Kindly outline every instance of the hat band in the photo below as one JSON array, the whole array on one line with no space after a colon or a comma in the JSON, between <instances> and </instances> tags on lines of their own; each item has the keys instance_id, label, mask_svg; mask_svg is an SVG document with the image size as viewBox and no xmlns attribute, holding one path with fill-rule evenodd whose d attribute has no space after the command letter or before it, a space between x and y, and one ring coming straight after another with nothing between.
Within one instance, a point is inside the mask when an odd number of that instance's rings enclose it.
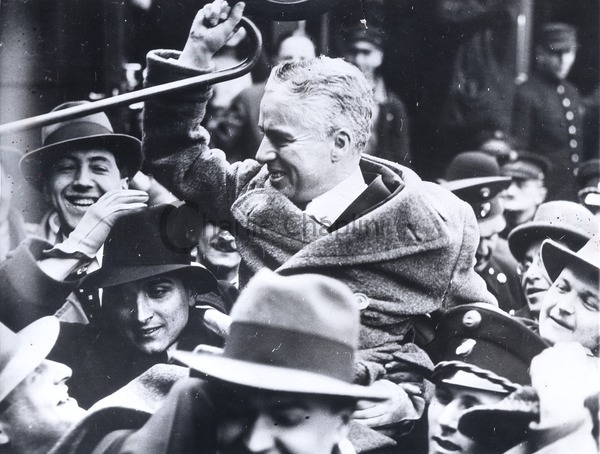
<instances>
[{"instance_id":1,"label":"hat band","mask_svg":"<svg viewBox=\"0 0 600 454\"><path fill-rule=\"evenodd\" d=\"M70 123L54 131L45 138L44 142L44 146L46 146L69 140L78 139L91 136L106 134L113 134L113 131L100 124L92 122L86 122L80 121Z\"/></svg>"},{"instance_id":2,"label":"hat band","mask_svg":"<svg viewBox=\"0 0 600 454\"><path fill-rule=\"evenodd\" d=\"M231 326L224 352L224 356L229 358L272 366L303 370L332 377L351 383L353 379L353 355L354 349L350 345L313 334L290 330L284 328L253 323L234 322Z\"/></svg>"}]
</instances>

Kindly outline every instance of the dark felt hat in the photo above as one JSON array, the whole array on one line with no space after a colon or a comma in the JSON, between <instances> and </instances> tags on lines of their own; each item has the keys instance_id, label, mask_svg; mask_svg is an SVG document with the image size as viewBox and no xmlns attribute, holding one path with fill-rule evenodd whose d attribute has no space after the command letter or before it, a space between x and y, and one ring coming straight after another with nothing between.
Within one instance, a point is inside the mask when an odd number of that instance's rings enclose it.
<instances>
[{"instance_id":1,"label":"dark felt hat","mask_svg":"<svg viewBox=\"0 0 600 454\"><path fill-rule=\"evenodd\" d=\"M346 37L346 41L347 45L351 45L351 44L356 42L363 41L367 42L379 48L380 49L384 49L385 39L385 35L384 31L376 27L372 26L367 27L361 24L350 29L347 33Z\"/></svg>"},{"instance_id":2,"label":"dark felt hat","mask_svg":"<svg viewBox=\"0 0 600 454\"><path fill-rule=\"evenodd\" d=\"M560 23L547 23L540 30L537 39L539 45L548 50L555 52L566 52L577 48L578 44L576 28L570 24Z\"/></svg>"},{"instance_id":3,"label":"dark felt hat","mask_svg":"<svg viewBox=\"0 0 600 454\"><path fill-rule=\"evenodd\" d=\"M433 342L426 349L436 366L431 380L435 382L443 380L458 386L501 392L515 391L519 385L530 385L529 366L533 358L548 346L544 340L524 325L494 306L487 304L478 303L462 305L451 309L440 319Z\"/></svg>"},{"instance_id":4,"label":"dark felt hat","mask_svg":"<svg viewBox=\"0 0 600 454\"><path fill-rule=\"evenodd\" d=\"M26 154L21 158L20 165L21 172L26 180L38 189L42 188L48 164L54 160L64 151L100 149L112 152L121 170L126 168L126 173L131 179L140 168L143 160L141 142L135 137L122 134L115 134L112 126L105 113L101 112L49 125L42 128L42 142L43 146ZM88 103L88 101L75 101L62 104L53 109L52 112L58 111Z\"/></svg>"},{"instance_id":5,"label":"dark felt hat","mask_svg":"<svg viewBox=\"0 0 600 454\"><path fill-rule=\"evenodd\" d=\"M329 277L313 274L282 276L264 268L257 273L242 292L232 310L230 332L221 354L194 353L179 351L173 353L173 357L204 377L242 386L280 392L324 395L373 400L386 400L387 394L367 387L353 384L353 361L357 349L360 325L359 311L354 294L345 284Z\"/></svg>"},{"instance_id":6,"label":"dark felt hat","mask_svg":"<svg viewBox=\"0 0 600 454\"><path fill-rule=\"evenodd\" d=\"M14 388L18 386L22 381L42 363L54 346L59 333L59 320L51 315L35 321L17 333L15 333L0 322L0 401L6 398Z\"/></svg>"},{"instance_id":7,"label":"dark felt hat","mask_svg":"<svg viewBox=\"0 0 600 454\"><path fill-rule=\"evenodd\" d=\"M546 239L552 239L567 245L571 249L578 250L598 231L599 221L591 212L584 207L576 203L567 201L552 201L541 204L538 208L533 219L514 228L508 236L508 244L511 252L517 261L522 261L527 250L532 243Z\"/></svg>"},{"instance_id":8,"label":"dark felt hat","mask_svg":"<svg viewBox=\"0 0 600 454\"><path fill-rule=\"evenodd\" d=\"M208 292L217 289L217 281L210 271L200 264L191 261L190 250L194 245L188 234L189 230L196 228L198 224L190 223L189 211L194 209L183 203L158 205L130 213L117 220L105 242L101 268L87 276L82 283L83 288L106 288L162 274L174 272L189 278L191 282L199 292Z\"/></svg>"},{"instance_id":9,"label":"dark felt hat","mask_svg":"<svg viewBox=\"0 0 600 454\"><path fill-rule=\"evenodd\" d=\"M512 177L500 176L500 167L496 158L484 152L476 151L467 151L459 154L451 161L440 184L447 189L451 191L458 197L469 204L473 209L479 225L481 235L485 237L503 230L505 226L502 207L497 197L499 193L509 187Z\"/></svg>"},{"instance_id":10,"label":"dark felt hat","mask_svg":"<svg viewBox=\"0 0 600 454\"><path fill-rule=\"evenodd\" d=\"M541 252L543 265L552 281L555 281L565 267L571 264L576 263L598 271L600 268L600 234L596 233L582 248L575 252L561 244L551 240L545 240L542 246Z\"/></svg>"},{"instance_id":11,"label":"dark felt hat","mask_svg":"<svg viewBox=\"0 0 600 454\"><path fill-rule=\"evenodd\" d=\"M502 176L509 176L517 179L538 180L543 181L551 166L550 162L542 156L535 153L524 151L512 151L500 159L501 169Z\"/></svg>"}]
</instances>

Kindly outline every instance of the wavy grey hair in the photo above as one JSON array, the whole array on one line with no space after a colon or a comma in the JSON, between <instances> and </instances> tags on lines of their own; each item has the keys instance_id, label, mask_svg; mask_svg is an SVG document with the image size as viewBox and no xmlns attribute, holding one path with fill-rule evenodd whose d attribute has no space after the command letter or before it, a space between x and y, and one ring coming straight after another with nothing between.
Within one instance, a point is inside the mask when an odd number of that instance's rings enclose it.
<instances>
[{"instance_id":1,"label":"wavy grey hair","mask_svg":"<svg viewBox=\"0 0 600 454\"><path fill-rule=\"evenodd\" d=\"M359 153L363 151L371 133L373 109L373 90L359 69L341 59L335 59L322 56L311 60L284 62L273 69L268 84L276 83L284 85L292 96L296 97L293 106L304 110L303 117L304 126L323 135L330 135L343 127L350 128L354 138L354 148Z\"/></svg>"}]
</instances>

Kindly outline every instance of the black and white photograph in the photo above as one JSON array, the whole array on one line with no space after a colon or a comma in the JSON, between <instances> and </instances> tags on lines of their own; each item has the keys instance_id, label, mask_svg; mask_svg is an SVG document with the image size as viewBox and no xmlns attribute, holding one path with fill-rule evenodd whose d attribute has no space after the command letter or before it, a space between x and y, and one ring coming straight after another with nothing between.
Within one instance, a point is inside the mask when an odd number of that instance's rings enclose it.
<instances>
[{"instance_id":1,"label":"black and white photograph","mask_svg":"<svg viewBox=\"0 0 600 454\"><path fill-rule=\"evenodd\" d=\"M0 454L600 454L600 1L589 0L0 0Z\"/></svg>"}]
</instances>

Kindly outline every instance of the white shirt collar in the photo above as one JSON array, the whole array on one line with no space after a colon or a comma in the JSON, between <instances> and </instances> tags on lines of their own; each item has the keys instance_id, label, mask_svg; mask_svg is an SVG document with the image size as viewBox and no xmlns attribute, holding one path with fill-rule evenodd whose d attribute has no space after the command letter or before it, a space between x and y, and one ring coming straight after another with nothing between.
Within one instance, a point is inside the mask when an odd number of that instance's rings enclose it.
<instances>
[{"instance_id":1,"label":"white shirt collar","mask_svg":"<svg viewBox=\"0 0 600 454\"><path fill-rule=\"evenodd\" d=\"M311 216L324 225L329 226L336 220L367 187L360 169L358 169L344 180L328 191L312 200L306 207L304 211L307 215Z\"/></svg>"}]
</instances>

